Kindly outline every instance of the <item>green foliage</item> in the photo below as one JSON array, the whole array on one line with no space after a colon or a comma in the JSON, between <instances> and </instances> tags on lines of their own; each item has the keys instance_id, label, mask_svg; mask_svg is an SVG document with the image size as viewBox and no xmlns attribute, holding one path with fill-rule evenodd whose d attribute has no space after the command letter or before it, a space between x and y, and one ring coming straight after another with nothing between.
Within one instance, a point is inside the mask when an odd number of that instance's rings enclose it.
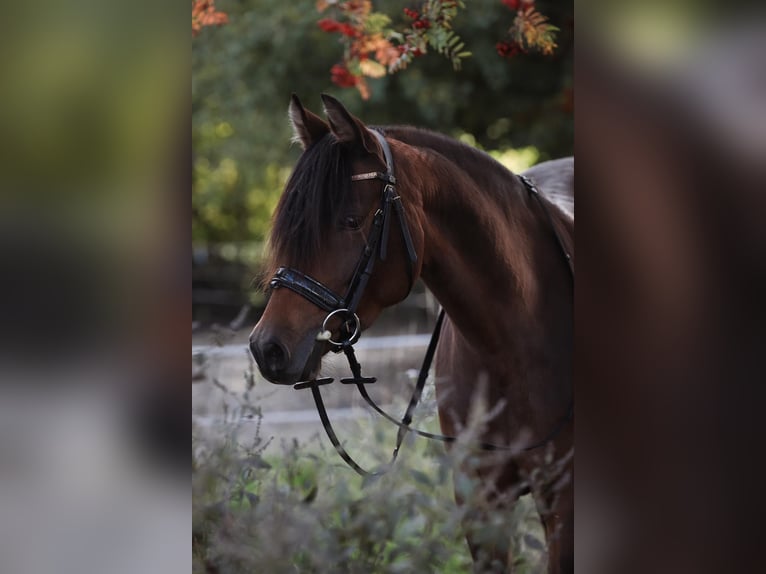
<instances>
[{"instance_id":1,"label":"green foliage","mask_svg":"<svg viewBox=\"0 0 766 574\"><path fill-rule=\"evenodd\" d=\"M405 14L413 20L408 27L401 32L394 30L389 30L387 34L388 38L396 42L403 50L398 59L389 66L389 70L393 72L405 69L417 57L425 54L428 46L432 47L436 52L446 57L452 64L454 70L460 70L462 58L472 55L469 51L464 50L465 44L453 29L453 22L461 10L466 8L465 3L461 1L426 0L419 5L420 11L414 11L408 8L404 9Z\"/></svg>"},{"instance_id":2,"label":"green foliage","mask_svg":"<svg viewBox=\"0 0 766 574\"><path fill-rule=\"evenodd\" d=\"M426 10L434 21L438 21L440 25L430 29L427 35L428 43L441 54L449 59L455 70L460 70L462 59L471 56L471 52L464 50L465 44L452 28L452 21L457 15L459 10L465 9L465 3L461 1L447 3L440 1L429 0L426 4Z\"/></svg>"},{"instance_id":3,"label":"green foliage","mask_svg":"<svg viewBox=\"0 0 766 574\"><path fill-rule=\"evenodd\" d=\"M504 545L510 538L517 558L518 573L527 574L544 571L544 534L530 497L522 497L512 512L503 507L501 499L488 500L479 480L458 470L473 468L480 462L471 451L457 444L448 454L441 444L408 436L396 465L384 476L363 479L339 461L335 452L319 440L300 446L297 441L269 451L259 432L242 447L242 428L232 423L219 444L193 437L193 550L194 572L215 571L228 574L257 572L390 574L415 572L470 573L474 566L465 541L466 531L489 544ZM354 433L349 448L362 454L362 462L369 465L376 456L383 462L393 436L375 436L367 423L366 432ZM454 500L455 489L465 502L459 507Z\"/></svg>"},{"instance_id":4,"label":"green foliage","mask_svg":"<svg viewBox=\"0 0 766 574\"><path fill-rule=\"evenodd\" d=\"M426 127L454 136L469 132L483 149L500 151L531 146L539 150L539 161L572 154L573 118L565 95L572 82L571 31L566 27L572 15L572 5L539 1L535 5L561 30L557 39L560 47L552 58L535 55L509 60L497 57L494 42L507 32L507 8L496 0L474 0L450 22L455 34L438 39L447 52L461 57L461 71L454 72L451 60L434 55L416 58L404 72L370 81L371 98L366 102L353 90L344 90L332 84L329 70L341 59L343 50L336 37L325 33L317 25L317 13L312 1L285 2L280 0L218 0L215 7L229 15L229 24L205 29L192 42L193 239L197 241L262 241L268 232L270 215L300 149L289 144L291 135L286 112L290 94L296 92L311 110L320 113L319 93L326 92L339 97L352 112L371 124L403 123ZM394 0L382 6L395 22L409 2ZM461 43L471 47L473 56L463 60ZM367 24L385 28L384 19Z\"/></svg>"},{"instance_id":5,"label":"green foliage","mask_svg":"<svg viewBox=\"0 0 766 574\"><path fill-rule=\"evenodd\" d=\"M444 28L438 28L432 35L429 41L439 52L449 58L456 70L459 70L461 66L461 59L470 56L470 52L464 50L465 44L454 31Z\"/></svg>"},{"instance_id":6,"label":"green foliage","mask_svg":"<svg viewBox=\"0 0 766 574\"><path fill-rule=\"evenodd\" d=\"M365 31L370 34L381 33L391 24L391 18L385 14L379 13L370 14L365 23Z\"/></svg>"},{"instance_id":7,"label":"green foliage","mask_svg":"<svg viewBox=\"0 0 766 574\"><path fill-rule=\"evenodd\" d=\"M510 31L511 36L519 46L524 46L526 50L539 49L543 54L552 55L556 47L555 39L559 31L559 28L549 23L547 17L531 7L517 12L513 25Z\"/></svg>"},{"instance_id":8,"label":"green foliage","mask_svg":"<svg viewBox=\"0 0 766 574\"><path fill-rule=\"evenodd\" d=\"M275 205L287 175L286 168L297 159L298 150L290 145L290 133L286 111L291 92L310 94L330 87L327 71L332 64L334 46L327 43L316 28L315 13L298 4L267 0L256 2L218 2L216 6L229 15L230 23L222 27L204 30L194 41L192 48L192 127L194 160L194 182L192 202L194 214L193 239L201 241L242 240L262 240L267 232L270 213Z\"/></svg>"},{"instance_id":9,"label":"green foliage","mask_svg":"<svg viewBox=\"0 0 766 574\"><path fill-rule=\"evenodd\" d=\"M198 461L194 476L193 549L196 571L203 571L204 564L217 566L219 572L339 572L379 573L412 572L471 572L472 563L464 537L466 528L487 542L503 544L512 531L522 561L528 568L539 567L541 560L542 532L531 499L523 499L514 513L496 510L479 522L473 510L481 504L479 483L464 478L461 493L469 503L458 508L453 499L450 473L456 462L427 443L413 446L417 452L403 458L392 472L376 480L364 481L347 468L337 464L332 453L293 444L281 457L265 457L249 452L236 453L230 443L202 462Z\"/></svg>"}]
</instances>

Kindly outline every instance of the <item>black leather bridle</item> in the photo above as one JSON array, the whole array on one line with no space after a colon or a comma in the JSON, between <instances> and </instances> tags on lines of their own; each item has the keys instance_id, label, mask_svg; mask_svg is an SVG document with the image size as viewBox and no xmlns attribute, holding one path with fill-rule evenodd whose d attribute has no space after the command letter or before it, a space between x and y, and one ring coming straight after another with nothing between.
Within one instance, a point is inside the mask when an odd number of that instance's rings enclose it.
<instances>
[{"instance_id":1,"label":"black leather bridle","mask_svg":"<svg viewBox=\"0 0 766 574\"><path fill-rule=\"evenodd\" d=\"M411 288L414 275L414 266L417 261L417 257L400 198L395 189L396 179L393 172L393 161L390 149L384 137L378 131L373 131L383 149L387 167L387 172L372 172L351 176L352 181L379 179L384 182L380 205L374 215L372 225L362 254L356 266L345 295L341 297L322 283L299 271L288 267L280 267L268 284L272 288L287 287L329 313L323 322L322 332L326 332L330 320L337 315L344 319L343 324L347 337L337 341L327 338L328 342L337 348L342 348L357 342L360 332L360 323L356 312L377 260L385 261L387 254L392 210L397 216L404 243L407 250L409 264L407 268Z\"/></svg>"},{"instance_id":2,"label":"black leather bridle","mask_svg":"<svg viewBox=\"0 0 766 574\"><path fill-rule=\"evenodd\" d=\"M455 442L457 437L430 433L409 427L414 411L421 397L435 353L445 315L444 308L441 309L422 364L414 391L401 422L387 413L374 402L364 386L376 382L376 377L362 377L361 366L356 358L353 346L359 339L361 328L356 312L377 260L385 261L387 255L392 211L396 214L408 258L407 270L411 289L414 279L414 271L417 257L400 197L396 192L393 159L389 145L381 133L371 130L383 149L387 172L374 172L352 175L352 181L378 179L384 182L380 205L375 213L365 247L356 266L345 295L341 296L315 279L293 268L280 267L269 282L270 289L288 288L328 313L322 324L322 330L317 337L317 344L326 342L333 346L334 352L345 352L353 377L339 379L342 384L354 384L365 401L379 414L399 427L395 448L390 462L380 470L372 472L362 469L347 452L338 439L330 422L319 387L334 382L333 378L327 377L297 382L294 389L311 389L320 419L331 442L341 457L358 473L363 476L384 474L395 461L406 433L411 432L424 437L445 442ZM573 415L573 403L570 404L567 414L543 440L523 448L480 442L476 446L483 450L527 451L541 447L555 437ZM571 257L554 225L548 208L540 199L538 190L528 177L518 175L530 195L536 199L545 212L559 246L568 264L573 280L574 270ZM341 320L339 339L334 341L328 328L335 317Z\"/></svg>"}]
</instances>

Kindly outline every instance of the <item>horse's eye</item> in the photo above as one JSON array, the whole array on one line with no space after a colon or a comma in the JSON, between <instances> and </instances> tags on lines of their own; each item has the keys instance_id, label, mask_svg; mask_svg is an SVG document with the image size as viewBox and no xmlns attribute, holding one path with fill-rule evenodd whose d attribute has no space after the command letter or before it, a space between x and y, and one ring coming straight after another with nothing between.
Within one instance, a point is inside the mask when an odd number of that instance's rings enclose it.
<instances>
[{"instance_id":1,"label":"horse's eye","mask_svg":"<svg viewBox=\"0 0 766 574\"><path fill-rule=\"evenodd\" d=\"M342 218L341 221L341 226L345 229L354 230L358 230L361 226L361 220L359 217L350 215Z\"/></svg>"}]
</instances>

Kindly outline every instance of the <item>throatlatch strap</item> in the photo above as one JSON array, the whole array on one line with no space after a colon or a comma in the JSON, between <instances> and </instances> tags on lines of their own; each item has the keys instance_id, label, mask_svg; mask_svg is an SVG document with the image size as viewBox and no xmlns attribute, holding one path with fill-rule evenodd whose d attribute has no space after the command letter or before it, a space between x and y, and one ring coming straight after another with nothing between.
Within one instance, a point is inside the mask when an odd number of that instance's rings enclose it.
<instances>
[{"instance_id":1,"label":"throatlatch strap","mask_svg":"<svg viewBox=\"0 0 766 574\"><path fill-rule=\"evenodd\" d=\"M355 312L359 304L375 265L376 260L375 253L379 245L380 240L384 223L384 213L379 209L374 216L372 227L365 248L354 273L354 277L345 298L348 303L348 308L351 312Z\"/></svg>"},{"instance_id":2,"label":"throatlatch strap","mask_svg":"<svg viewBox=\"0 0 766 574\"><path fill-rule=\"evenodd\" d=\"M398 195L392 199L393 206L397 214L398 220L399 218L400 227L410 263L410 269L417 261L417 256L409 228L407 224L403 206L402 207L400 196Z\"/></svg>"},{"instance_id":3,"label":"throatlatch strap","mask_svg":"<svg viewBox=\"0 0 766 574\"><path fill-rule=\"evenodd\" d=\"M381 261L386 261L390 231L390 220L391 204L394 193L393 188L391 185L386 184L383 194L382 204L381 208L383 212L383 225L380 245L379 248L379 257Z\"/></svg>"}]
</instances>

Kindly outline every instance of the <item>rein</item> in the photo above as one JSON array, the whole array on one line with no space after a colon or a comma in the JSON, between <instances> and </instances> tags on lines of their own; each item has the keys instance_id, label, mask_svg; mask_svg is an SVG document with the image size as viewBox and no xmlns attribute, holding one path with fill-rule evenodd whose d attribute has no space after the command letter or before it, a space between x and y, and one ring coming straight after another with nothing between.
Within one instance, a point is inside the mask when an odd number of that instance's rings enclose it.
<instances>
[{"instance_id":1,"label":"rein","mask_svg":"<svg viewBox=\"0 0 766 574\"><path fill-rule=\"evenodd\" d=\"M445 315L444 308L440 310L418 377L416 385L401 421L386 412L369 396L365 385L377 382L376 377L363 377L353 346L360 337L361 327L356 311L378 258L385 262L390 231L391 211L396 214L408 257L407 269L411 288L414 281L414 268L417 257L400 198L395 189L396 181L391 150L383 135L377 131L371 130L383 149L387 172L374 172L352 175L351 181L378 179L384 182L380 205L375 213L365 248L357 264L345 295L341 296L318 281L290 267L280 267L269 282L271 289L283 287L292 290L328 313L322 324L322 330L317 337L317 343L328 342L336 353L344 352L353 376L340 379L341 384L355 384L362 398L379 414L399 427L396 444L390 461L377 471L366 471L352 458L341 444L332 426L319 388L335 381L330 377L306 380L292 385L295 390L310 388L321 421L329 439L342 459L361 476L378 476L386 473L395 461L407 432L431 439L449 443L457 442L458 437L431 433L410 427L414 411L421 398L439 340ZM523 448L482 442L474 444L480 449L491 451L529 451L541 447L554 438L571 419L574 403L570 403L567 414L543 440ZM574 270L571 256L555 226L551 215L533 182L523 175L518 175L531 197L535 198L545 213L559 247L566 260L573 280ZM333 340L329 322L336 317L343 320L338 340Z\"/></svg>"}]
</instances>

